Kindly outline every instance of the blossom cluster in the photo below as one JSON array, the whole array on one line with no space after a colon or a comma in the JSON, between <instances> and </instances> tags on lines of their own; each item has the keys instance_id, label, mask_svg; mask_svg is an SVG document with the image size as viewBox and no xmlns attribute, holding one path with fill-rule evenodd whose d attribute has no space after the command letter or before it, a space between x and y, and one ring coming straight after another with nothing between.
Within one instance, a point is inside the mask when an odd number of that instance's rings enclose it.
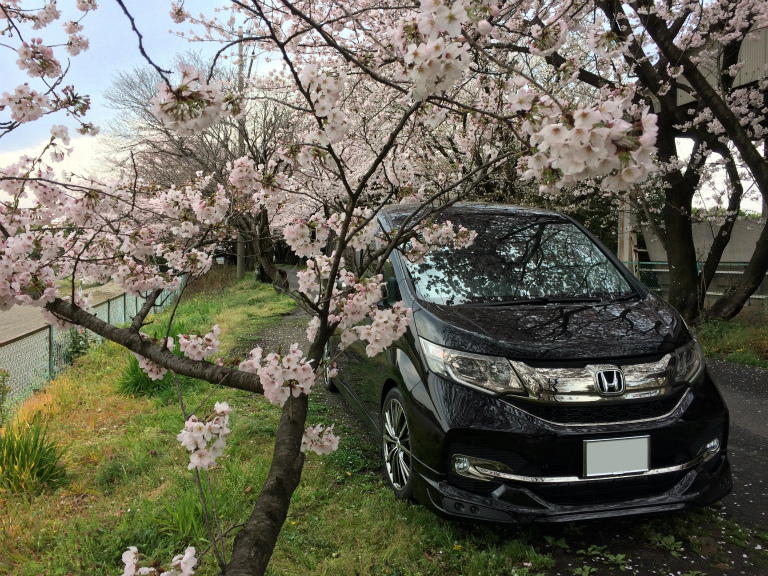
<instances>
[{"instance_id":1,"label":"blossom cluster","mask_svg":"<svg viewBox=\"0 0 768 576\"><path fill-rule=\"evenodd\" d=\"M336 105L344 88L346 80L346 74L344 70L321 69L316 63L309 63L302 68L299 79L312 101L314 114L317 118L322 119L322 127L310 134L310 140L324 146L339 142L349 130L349 124L346 114Z\"/></svg>"},{"instance_id":2,"label":"blossom cluster","mask_svg":"<svg viewBox=\"0 0 768 576\"><path fill-rule=\"evenodd\" d=\"M396 50L400 52L405 70L405 74L412 82L411 94L415 100L424 100L430 95L444 91L460 79L470 63L468 45L452 40L462 34L462 26L469 22L468 5L462 0L456 0L450 3L440 0L421 1L419 10L413 19L403 21L400 26L388 29L389 38Z\"/></svg>"},{"instance_id":3,"label":"blossom cluster","mask_svg":"<svg viewBox=\"0 0 768 576\"><path fill-rule=\"evenodd\" d=\"M198 561L195 556L196 552L195 547L189 547L185 550L184 554L175 556L171 562L171 566L166 570L161 570L149 565L150 560L140 554L137 547L131 545L122 556L122 560L125 566L123 576L151 575L158 576L190 576L194 574L194 569Z\"/></svg>"},{"instance_id":4,"label":"blossom cluster","mask_svg":"<svg viewBox=\"0 0 768 576\"><path fill-rule=\"evenodd\" d=\"M43 44L42 38L34 38L28 43L24 41L17 51L19 58L16 62L18 66L21 70L26 70L29 77L55 78L61 75L62 71L60 63L54 56L52 48Z\"/></svg>"},{"instance_id":5,"label":"blossom cluster","mask_svg":"<svg viewBox=\"0 0 768 576\"><path fill-rule=\"evenodd\" d=\"M229 423L229 415L231 409L227 402L216 402L214 406L214 413L211 417L201 420L192 414L186 422L184 429L177 435L177 439L190 453L190 461L187 469L207 469L215 464L217 458L221 456L226 445L226 438L230 432Z\"/></svg>"},{"instance_id":6,"label":"blossom cluster","mask_svg":"<svg viewBox=\"0 0 768 576\"><path fill-rule=\"evenodd\" d=\"M325 247L329 234L329 223L324 222L319 215L313 215L308 221L296 219L284 227L283 232L284 239L298 257L314 257L320 255Z\"/></svg>"},{"instance_id":7,"label":"blossom cluster","mask_svg":"<svg viewBox=\"0 0 768 576\"><path fill-rule=\"evenodd\" d=\"M348 242L348 246L354 250L363 250L372 245L374 241L377 229L377 225L373 218L374 214L370 208L355 207L349 222L347 234ZM339 214L333 214L328 220L328 226L340 235L342 231L345 218Z\"/></svg>"},{"instance_id":8,"label":"blossom cluster","mask_svg":"<svg viewBox=\"0 0 768 576\"><path fill-rule=\"evenodd\" d=\"M412 310L404 306L401 302L397 302L391 308L372 311L368 314L372 320L371 324L356 326L350 329L362 341L367 341L366 353L369 357L373 357L382 352L405 334L407 327L412 321Z\"/></svg>"},{"instance_id":9,"label":"blossom cluster","mask_svg":"<svg viewBox=\"0 0 768 576\"><path fill-rule=\"evenodd\" d=\"M300 449L302 452L311 451L321 455L327 455L338 449L340 438L333 433L333 425L329 427L325 428L321 424L314 427L307 427L303 435Z\"/></svg>"},{"instance_id":10,"label":"blossom cluster","mask_svg":"<svg viewBox=\"0 0 768 576\"><path fill-rule=\"evenodd\" d=\"M162 379L167 371L167 369L149 360L138 354L134 353L140 367L149 378L153 380L158 380ZM174 350L174 340L171 336L166 339L161 340L160 345L170 350ZM149 339L148 335L141 333L141 337Z\"/></svg>"},{"instance_id":11,"label":"blossom cluster","mask_svg":"<svg viewBox=\"0 0 768 576\"><path fill-rule=\"evenodd\" d=\"M524 161L523 179L539 179L541 192L551 192L590 178L602 178L602 186L612 191L622 191L645 179L655 168L652 157L657 133L656 118L646 107L636 122L631 123L623 118L630 99L624 98L620 100L608 100L597 106L581 107L569 114L572 120L566 123L546 120L537 128L532 122L524 122L523 129L530 133L530 142L536 152ZM534 104L535 98L521 106L523 110Z\"/></svg>"},{"instance_id":12,"label":"blossom cluster","mask_svg":"<svg viewBox=\"0 0 768 576\"><path fill-rule=\"evenodd\" d=\"M218 352L220 343L218 336L220 332L218 325L215 325L209 333L202 337L198 335L194 334L185 335L181 334L178 335L181 352L187 357L193 360L204 360Z\"/></svg>"},{"instance_id":13,"label":"blossom cluster","mask_svg":"<svg viewBox=\"0 0 768 576\"><path fill-rule=\"evenodd\" d=\"M48 101L45 96L32 89L26 83L17 87L12 95L5 91L0 99L0 110L4 109L7 105L10 108L12 120L22 123L30 122L39 119L48 108Z\"/></svg>"},{"instance_id":14,"label":"blossom cluster","mask_svg":"<svg viewBox=\"0 0 768 576\"><path fill-rule=\"evenodd\" d=\"M315 373L310 362L304 357L302 352L298 347L298 343L293 343L287 354L271 353L264 356L262 348L258 347L250 352L246 360L240 363L239 367L241 371L258 374L265 396L270 402L283 406L291 395L297 397L301 394L309 394L311 388L315 381Z\"/></svg>"},{"instance_id":15,"label":"blossom cluster","mask_svg":"<svg viewBox=\"0 0 768 576\"><path fill-rule=\"evenodd\" d=\"M191 136L214 125L226 115L239 116L242 111L239 99L224 92L222 84L216 81L208 82L203 72L189 65L180 64L181 81L177 87L172 89L165 81L158 82L156 86L158 93L150 102L152 113L171 129L183 136Z\"/></svg>"}]
</instances>

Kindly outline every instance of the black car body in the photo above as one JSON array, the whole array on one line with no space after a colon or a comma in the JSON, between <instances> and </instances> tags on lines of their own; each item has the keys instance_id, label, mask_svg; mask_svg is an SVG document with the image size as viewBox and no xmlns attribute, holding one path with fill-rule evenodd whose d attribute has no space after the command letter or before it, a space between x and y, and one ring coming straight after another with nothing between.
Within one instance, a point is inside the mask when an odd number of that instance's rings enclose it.
<instances>
[{"instance_id":1,"label":"black car body","mask_svg":"<svg viewBox=\"0 0 768 576\"><path fill-rule=\"evenodd\" d=\"M570 218L553 212L485 204L463 204L448 209L441 217L481 233L473 246L463 250L438 251L416 265L395 253L386 267L390 304L400 297L414 312L408 332L392 347L373 358L366 357L363 343L355 343L337 355L339 374L329 386L339 388L381 439L386 476L397 496L412 497L444 516L498 522L563 521L672 510L711 503L728 494L732 487L727 451L729 418L727 408L706 369L701 350L677 312L640 283L590 233ZM411 207L392 205L379 214L379 224L386 233L399 226ZM573 273L574 262L587 264ZM338 339L330 348L338 352Z\"/></svg>"}]
</instances>

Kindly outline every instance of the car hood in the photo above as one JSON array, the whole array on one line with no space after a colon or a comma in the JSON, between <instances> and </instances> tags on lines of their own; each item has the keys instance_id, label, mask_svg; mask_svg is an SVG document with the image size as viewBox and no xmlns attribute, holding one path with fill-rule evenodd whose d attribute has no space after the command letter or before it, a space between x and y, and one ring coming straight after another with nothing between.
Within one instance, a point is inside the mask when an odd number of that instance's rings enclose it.
<instances>
[{"instance_id":1,"label":"car hood","mask_svg":"<svg viewBox=\"0 0 768 576\"><path fill-rule=\"evenodd\" d=\"M419 335L434 343L458 350L517 359L546 360L591 360L656 355L671 351L689 340L682 321L674 309L654 295L648 294L645 299L611 304L559 304L474 307L446 306L423 302L413 315Z\"/></svg>"}]
</instances>

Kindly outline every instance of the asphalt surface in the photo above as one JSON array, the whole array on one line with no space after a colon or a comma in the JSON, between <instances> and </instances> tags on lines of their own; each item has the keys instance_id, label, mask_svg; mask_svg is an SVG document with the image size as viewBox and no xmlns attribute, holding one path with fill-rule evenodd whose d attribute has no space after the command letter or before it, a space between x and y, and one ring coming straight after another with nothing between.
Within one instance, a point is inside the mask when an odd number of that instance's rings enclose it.
<instances>
[{"instance_id":1,"label":"asphalt surface","mask_svg":"<svg viewBox=\"0 0 768 576\"><path fill-rule=\"evenodd\" d=\"M708 359L707 364L709 371L721 392L730 411L731 423L728 449L734 480L734 491L722 501L726 514L738 522L768 530L768 370Z\"/></svg>"},{"instance_id":2,"label":"asphalt surface","mask_svg":"<svg viewBox=\"0 0 768 576\"><path fill-rule=\"evenodd\" d=\"M0 311L0 344L34 331L48 325L39 307L13 305L9 310ZM109 283L102 286L94 287L84 290L85 293L90 293L92 297L90 305L95 306L122 294L124 290L115 284Z\"/></svg>"}]
</instances>

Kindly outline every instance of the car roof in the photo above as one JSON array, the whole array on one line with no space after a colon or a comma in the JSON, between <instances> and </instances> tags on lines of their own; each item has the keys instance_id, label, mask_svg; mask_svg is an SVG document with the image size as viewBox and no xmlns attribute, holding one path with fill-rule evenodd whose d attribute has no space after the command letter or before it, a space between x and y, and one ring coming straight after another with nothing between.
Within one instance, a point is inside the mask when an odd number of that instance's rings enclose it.
<instances>
[{"instance_id":1,"label":"car roof","mask_svg":"<svg viewBox=\"0 0 768 576\"><path fill-rule=\"evenodd\" d=\"M547 216L564 221L570 220L565 216L550 210L532 207L526 207L514 205L483 202L460 202L439 211L439 217L449 219L453 217L466 215L511 216L521 217L532 216ZM411 215L418 206L414 202L404 204L395 204L384 206L380 212L390 225L397 225L405 218ZM434 211L429 207L424 207L425 214Z\"/></svg>"}]
</instances>

